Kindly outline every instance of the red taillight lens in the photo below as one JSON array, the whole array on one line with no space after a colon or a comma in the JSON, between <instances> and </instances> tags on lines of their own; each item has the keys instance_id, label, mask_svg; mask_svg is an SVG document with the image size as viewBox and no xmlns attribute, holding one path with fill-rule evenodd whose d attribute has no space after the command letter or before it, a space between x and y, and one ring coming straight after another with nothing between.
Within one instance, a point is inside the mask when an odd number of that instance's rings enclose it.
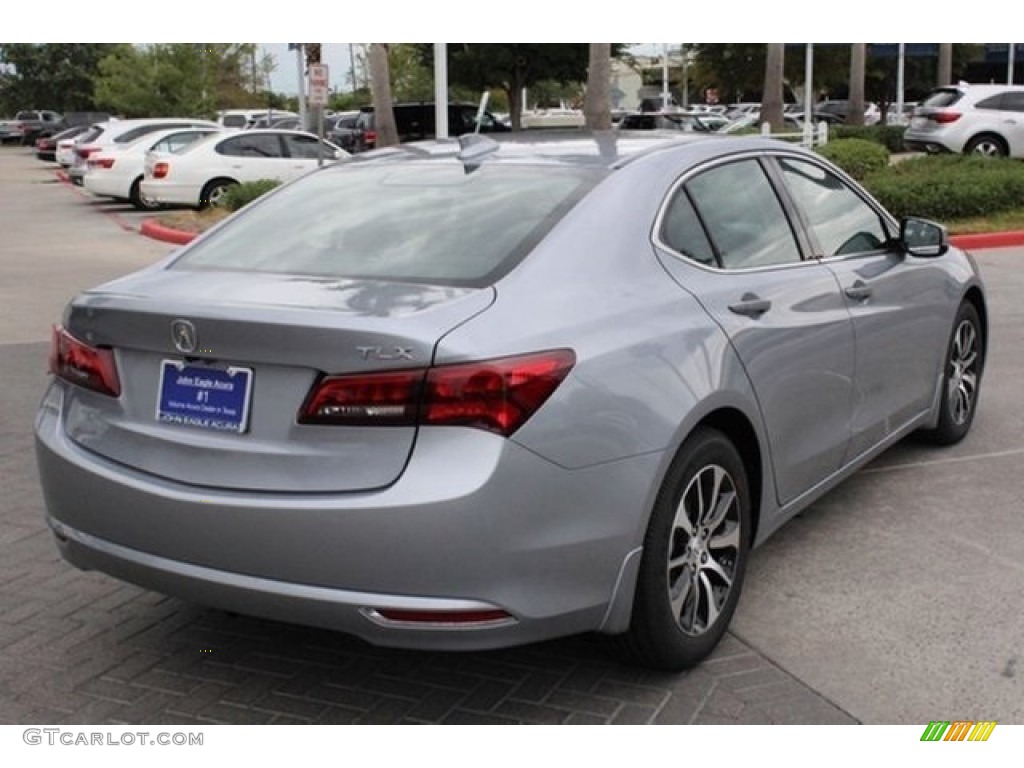
<instances>
[{"instance_id":1,"label":"red taillight lens","mask_svg":"<svg viewBox=\"0 0 1024 768\"><path fill-rule=\"evenodd\" d=\"M92 168L98 168L109 169L113 167L115 160L114 158L106 157L99 157L97 158L90 158L88 161L88 165Z\"/></svg>"},{"instance_id":2,"label":"red taillight lens","mask_svg":"<svg viewBox=\"0 0 1024 768\"><path fill-rule=\"evenodd\" d=\"M422 422L433 425L459 425L481 428L507 436L512 434L543 404L568 373L575 361L575 355L569 350L556 350L537 354L482 362L438 367L429 370Z\"/></svg>"},{"instance_id":3,"label":"red taillight lens","mask_svg":"<svg viewBox=\"0 0 1024 768\"><path fill-rule=\"evenodd\" d=\"M75 154L84 159L88 159L91 154L99 150L99 147L93 146L82 146L75 149Z\"/></svg>"},{"instance_id":4,"label":"red taillight lens","mask_svg":"<svg viewBox=\"0 0 1024 768\"><path fill-rule=\"evenodd\" d=\"M931 119L940 124L944 124L953 123L961 117L961 113L949 111L945 111L943 112L938 112L932 115L931 114Z\"/></svg>"},{"instance_id":5,"label":"red taillight lens","mask_svg":"<svg viewBox=\"0 0 1024 768\"><path fill-rule=\"evenodd\" d=\"M505 436L513 434L547 400L575 364L575 354L570 350L555 350L535 354L485 361L435 367L431 369L325 377L316 384L299 413L298 422L305 424L407 426L418 424L441 426L465 426L492 431Z\"/></svg>"},{"instance_id":6,"label":"red taillight lens","mask_svg":"<svg viewBox=\"0 0 1024 768\"><path fill-rule=\"evenodd\" d=\"M375 130L365 130L363 135L365 143L368 148L374 148L376 143L377 133Z\"/></svg>"},{"instance_id":7,"label":"red taillight lens","mask_svg":"<svg viewBox=\"0 0 1024 768\"><path fill-rule=\"evenodd\" d=\"M153 169L153 178L160 179L165 178L169 172L169 163L163 162L157 162Z\"/></svg>"},{"instance_id":8,"label":"red taillight lens","mask_svg":"<svg viewBox=\"0 0 1024 768\"><path fill-rule=\"evenodd\" d=\"M49 361L50 372L76 385L117 398L121 391L114 354L112 350L92 347L78 340L61 326L54 326Z\"/></svg>"}]
</instances>

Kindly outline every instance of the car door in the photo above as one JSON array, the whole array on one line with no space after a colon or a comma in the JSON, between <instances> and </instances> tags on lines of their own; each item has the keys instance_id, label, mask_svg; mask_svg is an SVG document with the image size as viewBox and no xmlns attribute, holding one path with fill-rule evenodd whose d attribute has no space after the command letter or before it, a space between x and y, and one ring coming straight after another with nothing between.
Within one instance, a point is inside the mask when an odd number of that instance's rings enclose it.
<instances>
[{"instance_id":1,"label":"car door","mask_svg":"<svg viewBox=\"0 0 1024 768\"><path fill-rule=\"evenodd\" d=\"M1009 153L1011 157L1020 158L1024 157L1024 89L1004 92L1002 98L1000 120L1002 129L1009 145Z\"/></svg>"},{"instance_id":2,"label":"car door","mask_svg":"<svg viewBox=\"0 0 1024 768\"><path fill-rule=\"evenodd\" d=\"M778 501L785 505L837 471L850 441L850 414L854 358L852 326L832 272L818 262L803 260L799 237L760 159L750 156L704 168L679 182L659 218L657 241L667 270L682 287L690 292L727 334L748 375L760 407L774 470Z\"/></svg>"},{"instance_id":3,"label":"car door","mask_svg":"<svg viewBox=\"0 0 1024 768\"><path fill-rule=\"evenodd\" d=\"M223 155L227 174L239 182L256 181L262 179L272 179L284 181L294 176L288 164L288 160L278 134L242 132L220 143L216 149L217 153Z\"/></svg>"},{"instance_id":4,"label":"car door","mask_svg":"<svg viewBox=\"0 0 1024 768\"><path fill-rule=\"evenodd\" d=\"M287 180L298 177L321 164L335 160L335 149L325 144L313 135L297 134L283 134L284 143L289 157L289 176Z\"/></svg>"},{"instance_id":5,"label":"car door","mask_svg":"<svg viewBox=\"0 0 1024 768\"><path fill-rule=\"evenodd\" d=\"M931 407L947 337L933 332L947 320L949 301L945 273L937 259L916 258L905 254L895 244L894 234L884 215L858 191L828 169L809 158L777 157L780 176L805 222L816 257L835 274L852 319L855 342L855 383L850 460L870 449Z\"/></svg>"}]
</instances>

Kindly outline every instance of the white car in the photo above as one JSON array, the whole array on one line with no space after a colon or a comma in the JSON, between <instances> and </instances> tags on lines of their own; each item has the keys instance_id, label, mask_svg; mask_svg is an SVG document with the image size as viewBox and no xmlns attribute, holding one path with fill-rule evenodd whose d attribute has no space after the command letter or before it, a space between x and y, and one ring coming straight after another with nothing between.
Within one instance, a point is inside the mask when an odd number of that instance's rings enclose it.
<instances>
[{"instance_id":1,"label":"white car","mask_svg":"<svg viewBox=\"0 0 1024 768\"><path fill-rule=\"evenodd\" d=\"M202 208L219 203L227 190L235 184L266 179L287 182L317 167L319 153L328 162L349 157L348 152L307 132L275 129L254 129L201 139L177 153L159 152L147 153L141 190L142 197L162 205L179 205Z\"/></svg>"},{"instance_id":2,"label":"white car","mask_svg":"<svg viewBox=\"0 0 1024 768\"><path fill-rule=\"evenodd\" d=\"M142 180L146 153L150 151L177 152L199 139L221 132L215 127L194 127L189 128L164 130L148 134L127 145L115 145L91 154L88 159L87 169L83 178L83 186L96 196L113 198L120 201L129 201L138 210L151 210L161 206L142 196L140 189Z\"/></svg>"},{"instance_id":3,"label":"white car","mask_svg":"<svg viewBox=\"0 0 1024 768\"><path fill-rule=\"evenodd\" d=\"M75 147L73 163L67 171L72 183L81 186L88 166L88 159L92 154L110 147L132 143L148 133L175 128L187 128L201 126L219 128L218 124L209 120L185 118L166 117L110 121L93 125L91 129Z\"/></svg>"}]
</instances>

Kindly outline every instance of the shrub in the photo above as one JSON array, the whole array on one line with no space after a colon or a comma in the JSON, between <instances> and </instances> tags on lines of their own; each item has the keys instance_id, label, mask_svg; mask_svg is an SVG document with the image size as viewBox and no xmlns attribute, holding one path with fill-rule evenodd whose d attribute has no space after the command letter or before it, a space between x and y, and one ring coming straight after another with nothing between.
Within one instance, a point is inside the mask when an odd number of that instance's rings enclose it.
<instances>
[{"instance_id":1,"label":"shrub","mask_svg":"<svg viewBox=\"0 0 1024 768\"><path fill-rule=\"evenodd\" d=\"M905 130L905 126L894 126L877 124L872 126L850 126L841 124L829 126L829 136L836 139L856 138L874 142L883 145L892 153L903 152L903 137Z\"/></svg>"},{"instance_id":2,"label":"shrub","mask_svg":"<svg viewBox=\"0 0 1024 768\"><path fill-rule=\"evenodd\" d=\"M870 174L886 167L889 161L889 151L880 144L863 139L849 138L832 141L818 148L819 153L836 164L852 177L858 180L862 180Z\"/></svg>"},{"instance_id":3,"label":"shrub","mask_svg":"<svg viewBox=\"0 0 1024 768\"><path fill-rule=\"evenodd\" d=\"M271 179L263 179L252 182L247 182L235 185L228 189L223 199L223 207L233 212L238 210L274 188L280 185L279 181Z\"/></svg>"},{"instance_id":4,"label":"shrub","mask_svg":"<svg viewBox=\"0 0 1024 768\"><path fill-rule=\"evenodd\" d=\"M953 155L913 157L870 174L864 181L865 187L896 217L911 215L940 220L974 217L1024 207L1024 164L1017 160Z\"/></svg>"}]
</instances>

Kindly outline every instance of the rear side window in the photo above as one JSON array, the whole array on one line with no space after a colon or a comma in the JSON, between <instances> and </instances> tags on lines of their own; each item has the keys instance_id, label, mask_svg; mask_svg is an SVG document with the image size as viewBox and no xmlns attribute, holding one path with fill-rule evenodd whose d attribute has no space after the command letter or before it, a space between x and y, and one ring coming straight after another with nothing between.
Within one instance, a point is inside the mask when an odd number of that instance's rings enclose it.
<instances>
[{"instance_id":1,"label":"rear side window","mask_svg":"<svg viewBox=\"0 0 1024 768\"><path fill-rule=\"evenodd\" d=\"M958 102L961 98L963 94L958 90L954 89L939 89L931 93L921 104L922 107L937 108L941 108L950 106Z\"/></svg>"},{"instance_id":2,"label":"rear side window","mask_svg":"<svg viewBox=\"0 0 1024 768\"><path fill-rule=\"evenodd\" d=\"M604 174L590 169L485 165L468 173L460 162L339 166L310 176L264 198L250 215L244 215L188 250L173 268L206 268L454 285L484 286L511 269Z\"/></svg>"},{"instance_id":3,"label":"rear side window","mask_svg":"<svg viewBox=\"0 0 1024 768\"><path fill-rule=\"evenodd\" d=\"M245 115L237 114L235 115L225 115L222 119L222 123L225 127L236 128L243 128L247 125L248 121L247 117Z\"/></svg>"},{"instance_id":4,"label":"rear side window","mask_svg":"<svg viewBox=\"0 0 1024 768\"><path fill-rule=\"evenodd\" d=\"M706 266L718 266L710 242L690 200L684 189L679 189L665 211L660 234L662 242L686 258Z\"/></svg>"},{"instance_id":5,"label":"rear side window","mask_svg":"<svg viewBox=\"0 0 1024 768\"><path fill-rule=\"evenodd\" d=\"M1012 91L1003 94L1002 109L1007 111L1024 112L1024 91Z\"/></svg>"},{"instance_id":6,"label":"rear side window","mask_svg":"<svg viewBox=\"0 0 1024 768\"><path fill-rule=\"evenodd\" d=\"M117 136L114 140L115 143L121 144L130 143L147 134L166 129L181 128L189 127L189 123L165 123L140 126L127 131Z\"/></svg>"},{"instance_id":7,"label":"rear side window","mask_svg":"<svg viewBox=\"0 0 1024 768\"><path fill-rule=\"evenodd\" d=\"M283 153L278 136L274 134L256 134L249 135L245 134L223 141L215 149L220 154L230 156L267 158L283 157Z\"/></svg>"},{"instance_id":8,"label":"rear side window","mask_svg":"<svg viewBox=\"0 0 1024 768\"><path fill-rule=\"evenodd\" d=\"M749 159L718 166L703 172L687 182L686 187L697 210L706 225L724 269L744 269L799 262L801 257L790 223L775 192L758 161Z\"/></svg>"}]
</instances>

